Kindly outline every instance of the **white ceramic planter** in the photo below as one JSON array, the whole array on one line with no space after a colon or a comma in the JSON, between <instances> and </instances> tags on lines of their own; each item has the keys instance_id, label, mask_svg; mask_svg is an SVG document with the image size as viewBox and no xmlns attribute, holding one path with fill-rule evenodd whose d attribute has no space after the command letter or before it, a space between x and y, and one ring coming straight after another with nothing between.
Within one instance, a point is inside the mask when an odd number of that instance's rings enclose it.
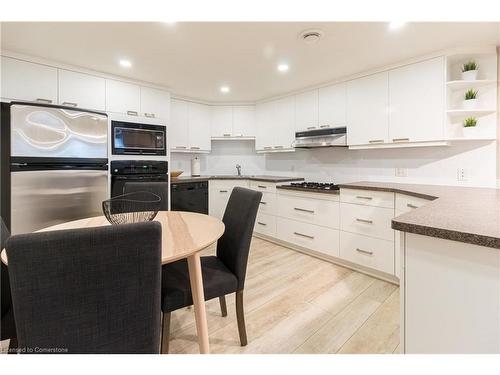
<instances>
[{"instance_id":1,"label":"white ceramic planter","mask_svg":"<svg viewBox=\"0 0 500 375\"><path fill-rule=\"evenodd\" d=\"M468 110L472 110L477 108L478 103L478 99L470 99L468 100L463 100L462 104L462 108Z\"/></svg>"},{"instance_id":2,"label":"white ceramic planter","mask_svg":"<svg viewBox=\"0 0 500 375\"><path fill-rule=\"evenodd\" d=\"M473 127L463 127L463 132L464 138L476 138L478 135L478 127L477 125Z\"/></svg>"},{"instance_id":3,"label":"white ceramic planter","mask_svg":"<svg viewBox=\"0 0 500 375\"><path fill-rule=\"evenodd\" d=\"M468 71L462 72L462 80L468 81L472 81L477 79L478 71L479 70L472 70Z\"/></svg>"}]
</instances>

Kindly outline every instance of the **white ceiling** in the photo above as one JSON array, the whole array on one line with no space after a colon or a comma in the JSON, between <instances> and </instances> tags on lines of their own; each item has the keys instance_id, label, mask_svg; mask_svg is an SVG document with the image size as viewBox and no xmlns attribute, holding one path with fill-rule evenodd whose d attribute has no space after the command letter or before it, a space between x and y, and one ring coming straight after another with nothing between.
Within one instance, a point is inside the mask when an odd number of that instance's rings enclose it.
<instances>
[{"instance_id":1,"label":"white ceiling","mask_svg":"<svg viewBox=\"0 0 500 375\"><path fill-rule=\"evenodd\" d=\"M94 23L1 23L1 45L3 49L58 61L69 64L166 86L179 95L211 101L254 101L330 81L363 71L443 49L463 46L500 44L499 23L410 23L397 30L390 30L385 23L342 22L320 23L295 22L217 23ZM318 28L324 31L324 37L317 44L307 44L297 38L300 32L309 28ZM285 74L277 72L277 63L287 62L291 69ZM119 58L131 59L133 68L124 68L118 65ZM224 95L218 90L221 85L230 85L231 93Z\"/></svg>"}]
</instances>

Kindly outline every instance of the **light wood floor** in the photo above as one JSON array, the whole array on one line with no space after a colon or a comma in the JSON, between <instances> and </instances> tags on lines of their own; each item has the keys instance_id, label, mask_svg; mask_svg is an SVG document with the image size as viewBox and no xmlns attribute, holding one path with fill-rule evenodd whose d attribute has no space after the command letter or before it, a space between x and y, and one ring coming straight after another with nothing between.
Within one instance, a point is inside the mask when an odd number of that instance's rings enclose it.
<instances>
[{"instance_id":1,"label":"light wood floor","mask_svg":"<svg viewBox=\"0 0 500 375\"><path fill-rule=\"evenodd\" d=\"M240 347L235 313L234 296L227 296L228 317L221 317L218 298L207 302L207 309L211 353L251 353L255 354L292 353L399 353L399 288L394 285L254 237L250 254L245 287L245 312L248 340L247 347ZM172 313L170 353L199 353L193 309L182 309ZM207 249L205 253L214 253L213 249Z\"/></svg>"}]
</instances>

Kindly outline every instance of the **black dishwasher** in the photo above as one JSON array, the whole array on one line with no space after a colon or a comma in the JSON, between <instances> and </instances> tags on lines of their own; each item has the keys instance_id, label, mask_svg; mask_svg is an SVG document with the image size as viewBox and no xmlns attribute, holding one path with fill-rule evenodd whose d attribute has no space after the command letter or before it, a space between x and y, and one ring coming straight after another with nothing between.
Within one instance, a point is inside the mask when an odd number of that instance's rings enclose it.
<instances>
[{"instance_id":1,"label":"black dishwasher","mask_svg":"<svg viewBox=\"0 0 500 375\"><path fill-rule=\"evenodd\" d=\"M171 186L170 190L171 194L171 211L182 211L195 212L204 214L208 214L208 181L175 182L171 181Z\"/></svg>"}]
</instances>

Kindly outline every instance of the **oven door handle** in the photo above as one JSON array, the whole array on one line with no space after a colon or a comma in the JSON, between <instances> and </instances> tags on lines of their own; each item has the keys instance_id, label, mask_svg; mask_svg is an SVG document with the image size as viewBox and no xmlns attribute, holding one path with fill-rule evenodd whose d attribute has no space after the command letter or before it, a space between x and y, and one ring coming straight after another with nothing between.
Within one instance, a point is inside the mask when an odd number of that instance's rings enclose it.
<instances>
[{"instance_id":1,"label":"oven door handle","mask_svg":"<svg viewBox=\"0 0 500 375\"><path fill-rule=\"evenodd\" d=\"M167 182L169 180L168 179L167 175L155 176L137 176L125 175L127 176L122 175L122 176L118 175L114 175L113 178L117 180L124 181L143 181L145 180L150 181L154 180Z\"/></svg>"}]
</instances>

